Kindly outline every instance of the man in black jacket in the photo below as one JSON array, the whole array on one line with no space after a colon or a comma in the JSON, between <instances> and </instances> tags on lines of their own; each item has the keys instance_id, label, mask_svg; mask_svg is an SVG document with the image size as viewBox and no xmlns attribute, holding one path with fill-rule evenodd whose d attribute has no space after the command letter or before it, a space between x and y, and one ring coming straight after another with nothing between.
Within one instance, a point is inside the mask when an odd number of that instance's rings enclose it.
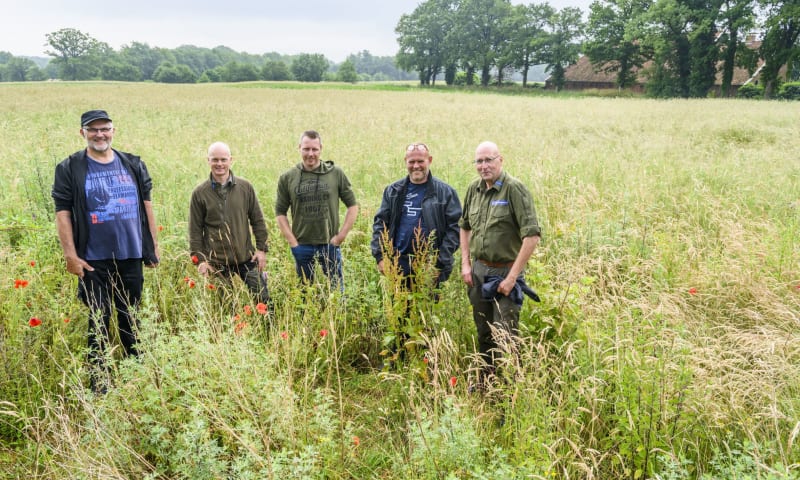
<instances>
[{"instance_id":1,"label":"man in black jacket","mask_svg":"<svg viewBox=\"0 0 800 480\"><path fill-rule=\"evenodd\" d=\"M452 271L453 254L459 245L459 232L458 221L462 213L460 201L456 192L452 187L431 175L429 168L433 159L427 146L422 143L413 143L406 148L405 159L408 176L389 185L384 191L381 205L374 218L371 249L379 270L383 275L385 268L384 251L393 251L398 257L398 263L405 277L413 276L412 262L415 254L430 238L431 253L436 255L435 267L438 272L436 285L446 280ZM388 232L386 236L391 242L391 248L383 243L384 231Z\"/></svg>"},{"instance_id":2,"label":"man in black jacket","mask_svg":"<svg viewBox=\"0 0 800 480\"><path fill-rule=\"evenodd\" d=\"M107 366L104 360L109 341L109 327L113 306L117 314L120 341L126 355L137 355L136 320L130 311L140 303L143 285L143 264L154 268L159 262L156 225L150 196L152 182L145 165L138 156L116 150L111 147L115 130L111 119L104 110L91 110L82 114L80 132L88 147L71 155L56 166L52 192L56 213L56 225L68 272L79 277L78 295L90 310L88 335L89 361L95 368L92 375L92 388L98 392L105 392Z\"/></svg>"}]
</instances>

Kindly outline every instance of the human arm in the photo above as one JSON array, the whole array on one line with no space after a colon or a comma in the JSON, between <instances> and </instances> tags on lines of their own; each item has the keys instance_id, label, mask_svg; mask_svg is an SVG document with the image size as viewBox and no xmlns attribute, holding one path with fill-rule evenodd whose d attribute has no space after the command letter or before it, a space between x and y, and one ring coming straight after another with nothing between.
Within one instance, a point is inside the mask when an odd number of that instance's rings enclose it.
<instances>
[{"instance_id":1,"label":"human arm","mask_svg":"<svg viewBox=\"0 0 800 480\"><path fill-rule=\"evenodd\" d=\"M157 234L158 228L156 224L155 216L151 200L147 200L143 202L149 228L149 232L152 238L155 255L155 262L151 263L146 263L145 266L152 268L156 267L160 259L159 244L158 246Z\"/></svg>"},{"instance_id":2,"label":"human arm","mask_svg":"<svg viewBox=\"0 0 800 480\"><path fill-rule=\"evenodd\" d=\"M67 210L61 210L56 212L56 225L59 238L66 262L67 271L81 278L84 276L84 270L93 271L94 269L85 260L78 257L75 246L73 236L73 230L71 218L71 212Z\"/></svg>"},{"instance_id":3,"label":"human arm","mask_svg":"<svg viewBox=\"0 0 800 480\"><path fill-rule=\"evenodd\" d=\"M266 253L268 249L268 232L263 213L254 190L251 187L248 214L248 221L255 237L255 252L249 261L256 262L259 271L263 270L266 264Z\"/></svg>"},{"instance_id":4,"label":"human arm","mask_svg":"<svg viewBox=\"0 0 800 480\"><path fill-rule=\"evenodd\" d=\"M469 246L472 231L462 227L459 233L461 254L462 261L461 262L461 273L462 279L467 285L471 287L473 286L472 271L472 267L470 259Z\"/></svg>"},{"instance_id":5,"label":"human arm","mask_svg":"<svg viewBox=\"0 0 800 480\"><path fill-rule=\"evenodd\" d=\"M359 206L356 204L347 208L342 226L338 233L331 238L329 242L333 245L337 246L341 245L354 225L358 215Z\"/></svg>"},{"instance_id":6,"label":"human arm","mask_svg":"<svg viewBox=\"0 0 800 480\"><path fill-rule=\"evenodd\" d=\"M508 273L502 282L498 285L498 292L506 296L508 296L515 286L517 277L524 269L540 240L540 236L536 235L523 238L521 247Z\"/></svg>"},{"instance_id":7,"label":"human arm","mask_svg":"<svg viewBox=\"0 0 800 480\"><path fill-rule=\"evenodd\" d=\"M282 234L288 242L290 247L293 248L299 244L293 232L286 215L277 215L276 219L279 228Z\"/></svg>"},{"instance_id":8,"label":"human arm","mask_svg":"<svg viewBox=\"0 0 800 480\"><path fill-rule=\"evenodd\" d=\"M438 248L437 268L440 269L440 281L445 281L451 273L454 261L453 256L460 243L460 235L459 220L462 215L462 208L457 194L454 189L448 188L443 207L445 224L441 226L437 226L437 235L441 235L441 242Z\"/></svg>"}]
</instances>

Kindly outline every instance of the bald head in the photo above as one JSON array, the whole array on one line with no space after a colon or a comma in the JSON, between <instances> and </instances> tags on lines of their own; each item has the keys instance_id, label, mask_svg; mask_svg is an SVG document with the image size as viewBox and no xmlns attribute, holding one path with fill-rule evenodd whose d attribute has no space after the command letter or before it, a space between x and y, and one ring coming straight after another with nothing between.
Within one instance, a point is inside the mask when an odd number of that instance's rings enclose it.
<instances>
[{"instance_id":1,"label":"bald head","mask_svg":"<svg viewBox=\"0 0 800 480\"><path fill-rule=\"evenodd\" d=\"M502 172L502 165L503 159L495 142L485 141L478 145L476 149L474 160L477 172L489 188L499 178Z\"/></svg>"},{"instance_id":2,"label":"bald head","mask_svg":"<svg viewBox=\"0 0 800 480\"><path fill-rule=\"evenodd\" d=\"M226 143L218 141L211 144L208 148L208 158L217 157L221 155L227 157L231 157L231 152L230 148Z\"/></svg>"}]
</instances>

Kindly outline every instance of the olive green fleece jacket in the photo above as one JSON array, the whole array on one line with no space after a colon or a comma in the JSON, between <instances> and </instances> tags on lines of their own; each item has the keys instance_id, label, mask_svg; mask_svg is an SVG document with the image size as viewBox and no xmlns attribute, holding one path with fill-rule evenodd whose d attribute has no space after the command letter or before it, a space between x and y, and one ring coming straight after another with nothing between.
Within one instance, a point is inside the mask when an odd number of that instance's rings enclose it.
<instances>
[{"instance_id":1,"label":"olive green fleece jacket","mask_svg":"<svg viewBox=\"0 0 800 480\"><path fill-rule=\"evenodd\" d=\"M256 249L267 252L268 233L262 211L253 187L248 181L234 176L232 171L229 180L224 186L215 182L210 178L196 187L191 196L189 218L189 239L191 255L196 256L200 262L205 261L213 265L237 265L250 261ZM256 242L254 248L250 231L251 227Z\"/></svg>"},{"instance_id":2,"label":"olive green fleece jacket","mask_svg":"<svg viewBox=\"0 0 800 480\"><path fill-rule=\"evenodd\" d=\"M340 228L339 207L339 199L348 208L357 204L356 198L349 181L342 169L334 165L333 161L321 161L317 169L310 171L304 170L302 161L281 175L278 182L275 210L277 216L285 216L291 208L292 221L291 226L298 243L317 245L328 244L330 239L338 233Z\"/></svg>"}]
</instances>

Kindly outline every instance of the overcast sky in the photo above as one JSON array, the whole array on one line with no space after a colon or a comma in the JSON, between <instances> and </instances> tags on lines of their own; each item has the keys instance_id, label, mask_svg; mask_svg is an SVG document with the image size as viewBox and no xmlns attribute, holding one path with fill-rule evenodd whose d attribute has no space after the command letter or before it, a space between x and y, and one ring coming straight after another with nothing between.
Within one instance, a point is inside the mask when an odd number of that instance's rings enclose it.
<instances>
[{"instance_id":1,"label":"overcast sky","mask_svg":"<svg viewBox=\"0 0 800 480\"><path fill-rule=\"evenodd\" d=\"M211 1L205 0L94 0L71 2L60 0L13 0L5 3L2 9L4 16L3 26L0 30L0 51L7 51L16 56L45 56L46 34L66 27L75 28L118 50L122 45L137 41L156 47L173 48L186 44L210 48L223 45L240 52L259 54L274 51L282 54L321 53L331 60L341 62L350 54L365 50L376 56L395 55L398 48L394 30L401 15L413 12L420 0L300 0L296 1L244 0ZM578 6L586 13L591 0L549 0L553 7ZM531 2L511 1L516 4Z\"/></svg>"}]
</instances>

